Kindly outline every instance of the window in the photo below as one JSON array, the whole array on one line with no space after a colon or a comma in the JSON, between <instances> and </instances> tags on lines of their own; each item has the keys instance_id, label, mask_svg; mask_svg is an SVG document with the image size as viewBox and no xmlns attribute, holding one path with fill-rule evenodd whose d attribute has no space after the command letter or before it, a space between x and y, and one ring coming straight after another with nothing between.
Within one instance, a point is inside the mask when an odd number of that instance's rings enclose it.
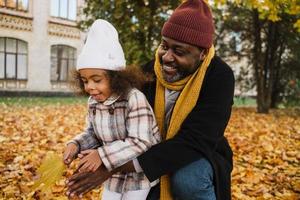
<instances>
[{"instance_id":1,"label":"window","mask_svg":"<svg viewBox=\"0 0 300 200\"><path fill-rule=\"evenodd\" d=\"M27 58L28 56L27 43L23 41L16 39L12 38L0 37L0 79L11 79L26 80L27 78L27 64L28 60Z\"/></svg>"},{"instance_id":2,"label":"window","mask_svg":"<svg viewBox=\"0 0 300 200\"><path fill-rule=\"evenodd\" d=\"M75 69L76 55L76 50L75 48L64 45L54 45L52 46L51 47L51 81L68 81L70 78L70 70Z\"/></svg>"},{"instance_id":3,"label":"window","mask_svg":"<svg viewBox=\"0 0 300 200\"><path fill-rule=\"evenodd\" d=\"M76 1L78 0L51 0L51 16L56 17L62 18L70 20L76 21L77 9L77 5Z\"/></svg>"},{"instance_id":4,"label":"window","mask_svg":"<svg viewBox=\"0 0 300 200\"><path fill-rule=\"evenodd\" d=\"M3 7L20 11L28 11L28 8L29 0L0 0L0 6Z\"/></svg>"}]
</instances>

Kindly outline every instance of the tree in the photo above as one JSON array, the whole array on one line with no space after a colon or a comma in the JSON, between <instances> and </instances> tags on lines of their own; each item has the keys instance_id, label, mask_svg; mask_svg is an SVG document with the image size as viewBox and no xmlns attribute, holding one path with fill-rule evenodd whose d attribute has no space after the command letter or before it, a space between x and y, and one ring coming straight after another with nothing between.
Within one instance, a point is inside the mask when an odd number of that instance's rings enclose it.
<instances>
[{"instance_id":1,"label":"tree","mask_svg":"<svg viewBox=\"0 0 300 200\"><path fill-rule=\"evenodd\" d=\"M125 52L125 56L129 64L135 63L142 64L153 58L156 49L160 41L160 32L164 22L168 17L173 9L181 2L177 0L162 0L158 1L152 0L142 0L138 1L134 0L88 0L83 11L85 18L79 25L82 29L86 29L92 24L95 19L105 19L112 23L117 29L119 33L119 37Z\"/></svg>"},{"instance_id":2,"label":"tree","mask_svg":"<svg viewBox=\"0 0 300 200\"><path fill-rule=\"evenodd\" d=\"M216 42L220 54L225 58L233 55L239 58L246 58L250 62L242 72L251 71L246 68L253 69L257 94L257 110L261 113L267 113L270 107L274 106L283 99L294 94L297 96L297 92L285 92L288 88L286 83L292 80L297 83L299 82L300 74L296 67L291 67L290 64L298 65L300 59L298 54L299 50L299 43L300 21L299 17L300 7L298 0L214 0L214 6L217 33ZM160 40L160 32L164 22L168 17L172 11L180 2L180 0L161 1L149 0L136 1L132 0L87 0L83 12L86 17L80 24L81 28L85 29L90 26L93 21L100 18L108 20L117 27L122 45L125 51L125 55L129 65L135 63L142 64L153 58L154 52ZM288 70L294 70L294 76L286 76ZM227 44L228 37L230 39Z\"/></svg>"},{"instance_id":3,"label":"tree","mask_svg":"<svg viewBox=\"0 0 300 200\"><path fill-rule=\"evenodd\" d=\"M299 42L300 22L299 16L300 10L300 6L297 0L244 0L215 0L215 5L222 9L217 9L220 15L216 15L218 24L218 42L221 43L223 39L233 32L236 33L234 38L231 35L231 41L235 41L228 49L224 48L224 44L219 44L221 49L223 45L224 52L229 52L240 57L246 56L250 62L249 65L253 67L257 94L257 109L259 113L267 113L272 105L276 105L276 97L278 100L284 77L285 66L290 62L289 58L294 58L295 61L299 60L299 45L292 45ZM299 70L295 69L297 75ZM296 78L299 80L300 76Z\"/></svg>"}]
</instances>

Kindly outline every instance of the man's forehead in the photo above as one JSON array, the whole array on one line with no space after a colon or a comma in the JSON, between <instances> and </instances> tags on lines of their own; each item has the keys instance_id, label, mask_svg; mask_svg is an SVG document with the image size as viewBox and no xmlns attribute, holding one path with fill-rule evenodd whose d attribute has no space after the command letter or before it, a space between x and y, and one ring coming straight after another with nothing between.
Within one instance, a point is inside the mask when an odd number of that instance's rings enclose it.
<instances>
[{"instance_id":1,"label":"man's forehead","mask_svg":"<svg viewBox=\"0 0 300 200\"><path fill-rule=\"evenodd\" d=\"M161 41L164 42L165 42L169 45L176 46L188 49L189 48L194 47L198 48L196 46L186 43L170 38L163 36L162 35Z\"/></svg>"}]
</instances>

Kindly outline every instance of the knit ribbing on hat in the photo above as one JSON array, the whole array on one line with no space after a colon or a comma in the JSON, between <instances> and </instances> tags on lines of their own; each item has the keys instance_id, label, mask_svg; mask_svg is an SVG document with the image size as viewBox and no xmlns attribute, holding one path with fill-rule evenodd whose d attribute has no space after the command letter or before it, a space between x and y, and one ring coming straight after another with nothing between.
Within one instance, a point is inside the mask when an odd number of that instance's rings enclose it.
<instances>
[{"instance_id":1,"label":"knit ribbing on hat","mask_svg":"<svg viewBox=\"0 0 300 200\"><path fill-rule=\"evenodd\" d=\"M204 48L210 48L213 43L214 26L211 11L207 4L202 0L188 0L180 5L173 13L168 20L164 25L162 31L162 36L168 37L176 40L197 46Z\"/></svg>"}]
</instances>

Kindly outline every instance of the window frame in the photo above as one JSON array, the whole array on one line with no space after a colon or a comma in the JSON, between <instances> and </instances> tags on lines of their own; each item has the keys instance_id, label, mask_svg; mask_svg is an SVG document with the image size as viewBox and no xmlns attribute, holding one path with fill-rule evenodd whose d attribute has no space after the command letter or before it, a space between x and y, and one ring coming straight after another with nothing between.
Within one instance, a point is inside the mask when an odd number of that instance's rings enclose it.
<instances>
[{"instance_id":1,"label":"window frame","mask_svg":"<svg viewBox=\"0 0 300 200\"><path fill-rule=\"evenodd\" d=\"M27 81L28 79L28 42L15 38L9 37L0 37L1 39L3 38L4 40L4 50L3 52L0 48L0 53L3 53L4 55L4 78L0 77L0 80L14 80ZM15 57L15 77L13 78L8 78L7 75L7 55L14 55ZM26 64L25 68L26 74L26 78L18 78L18 70L19 66L18 65L18 55L25 55L26 57ZM16 40L16 52L7 52L7 48L6 50L7 44L7 40L10 39ZM19 42L24 42L26 45L26 53L19 53Z\"/></svg>"},{"instance_id":2,"label":"window frame","mask_svg":"<svg viewBox=\"0 0 300 200\"><path fill-rule=\"evenodd\" d=\"M68 45L60 44L55 44L50 46L50 64L51 62L50 71L50 81L54 83L61 82L68 82L71 80L70 71L72 67L71 64L71 60L73 63L73 69L75 69L77 57L77 49L74 47ZM59 70L59 65L61 66L63 65L61 65L62 61L66 61L67 65L66 68L66 78L65 80L61 80L62 66ZM58 76L57 80L53 80L52 77L52 64L53 60L56 60L56 71L58 75ZM62 56L60 58L59 55L59 48L63 48L62 49L63 52L66 47L67 53L67 57L63 57L64 52L61 53ZM51 50L54 48L56 47L57 49L55 55L54 57ZM72 52L73 56L70 56L70 50L72 50Z\"/></svg>"},{"instance_id":3,"label":"window frame","mask_svg":"<svg viewBox=\"0 0 300 200\"><path fill-rule=\"evenodd\" d=\"M0 8L4 8L12 10L14 10L22 12L29 12L29 8L30 0L27 1L26 9L19 9L19 2L23 0L15 0L16 2L16 6L14 7L8 7L7 4L8 0L1 0L4 2L4 6L2 5L0 5Z\"/></svg>"},{"instance_id":4,"label":"window frame","mask_svg":"<svg viewBox=\"0 0 300 200\"><path fill-rule=\"evenodd\" d=\"M64 20L73 21L71 22L76 22L77 20L77 14L78 14L77 12L78 2L77 0L73 0L75 2L75 19L71 19L69 15L70 15L69 9L70 3L70 1L73 1L71 0L66 0L67 2L67 8L66 13L67 11L67 17L62 17L61 12L61 1L63 0L57 0L58 2L58 8L57 6L58 12L57 10L58 16L52 15L52 1L54 0L51 0L50 5L50 16L56 18Z\"/></svg>"}]
</instances>

